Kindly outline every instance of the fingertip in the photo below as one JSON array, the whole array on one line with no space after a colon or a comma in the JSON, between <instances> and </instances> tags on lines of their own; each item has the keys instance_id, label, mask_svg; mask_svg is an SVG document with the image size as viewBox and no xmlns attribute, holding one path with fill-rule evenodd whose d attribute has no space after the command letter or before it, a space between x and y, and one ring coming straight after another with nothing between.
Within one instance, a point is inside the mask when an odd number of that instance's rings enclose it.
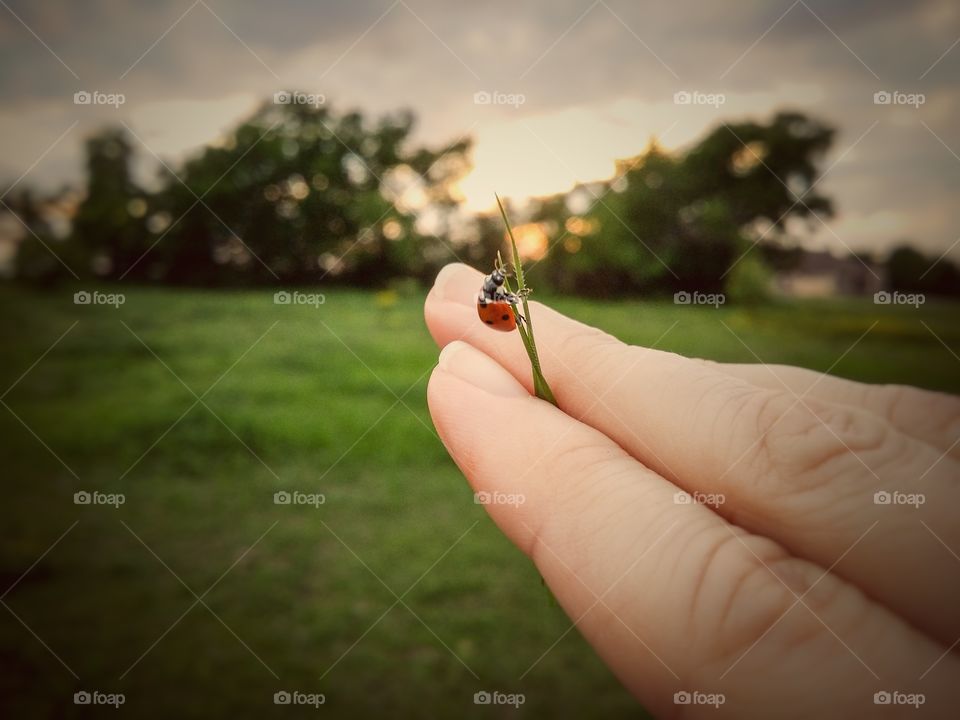
<instances>
[{"instance_id":1,"label":"fingertip","mask_svg":"<svg viewBox=\"0 0 960 720\"><path fill-rule=\"evenodd\" d=\"M468 476L478 467L481 454L499 431L495 421L502 416L504 404L513 400L529 397L527 391L510 373L489 357L467 343L455 339L443 347L427 388L428 407L442 441L457 464ZM511 408L513 414L521 408Z\"/></svg>"},{"instance_id":2,"label":"fingertip","mask_svg":"<svg viewBox=\"0 0 960 720\"><path fill-rule=\"evenodd\" d=\"M462 337L462 333L457 335L456 328L464 320L457 317L457 313L462 307L466 307L474 300L482 275L471 267L461 263L451 263L441 268L425 300L424 307L424 319L428 329L437 345L442 347L448 343L452 337Z\"/></svg>"},{"instance_id":3,"label":"fingertip","mask_svg":"<svg viewBox=\"0 0 960 720\"><path fill-rule=\"evenodd\" d=\"M439 368L454 375L487 394L500 397L524 397L529 395L522 385L502 366L487 355L461 340L454 340L446 345L440 353L438 364Z\"/></svg>"},{"instance_id":4,"label":"fingertip","mask_svg":"<svg viewBox=\"0 0 960 720\"><path fill-rule=\"evenodd\" d=\"M483 275L477 270L462 263L450 263L442 268L436 278L431 293L436 299L442 302L452 302L465 305L471 304L476 293Z\"/></svg>"}]
</instances>

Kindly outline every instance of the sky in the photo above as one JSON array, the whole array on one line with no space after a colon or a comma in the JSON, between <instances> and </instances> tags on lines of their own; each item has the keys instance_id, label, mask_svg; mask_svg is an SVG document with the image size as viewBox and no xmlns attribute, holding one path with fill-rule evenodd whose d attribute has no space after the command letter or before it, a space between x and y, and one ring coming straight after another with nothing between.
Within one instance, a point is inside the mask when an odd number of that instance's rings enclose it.
<instances>
[{"instance_id":1,"label":"sky","mask_svg":"<svg viewBox=\"0 0 960 720\"><path fill-rule=\"evenodd\" d=\"M516 200L567 191L577 183L611 178L616 159L637 155L654 139L665 149L683 149L720 122L769 118L775 110L799 110L833 125L839 131L816 188L835 199L836 216L794 227L810 247L879 252L908 239L928 254L960 256L960 4L953 0L766 0L637 2L628 0L549 0L517 1L385 0L230 2L223 0L0 0L0 182L49 187L82 180L82 140L103 124L125 122L135 134L144 158L176 163L235 124L276 92L292 88L319 96L335 108L384 113L411 107L418 116L416 140L438 148L467 135L474 139L474 171L460 183L467 210L489 210L496 192ZM123 95L123 104L75 104L77 92Z\"/></svg>"}]
</instances>

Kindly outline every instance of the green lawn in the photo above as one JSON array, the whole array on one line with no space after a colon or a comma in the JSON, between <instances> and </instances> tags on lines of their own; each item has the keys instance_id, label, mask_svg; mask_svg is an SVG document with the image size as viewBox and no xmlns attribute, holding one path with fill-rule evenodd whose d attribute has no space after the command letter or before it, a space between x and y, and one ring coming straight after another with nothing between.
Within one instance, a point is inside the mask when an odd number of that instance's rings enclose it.
<instances>
[{"instance_id":1,"label":"green lawn","mask_svg":"<svg viewBox=\"0 0 960 720\"><path fill-rule=\"evenodd\" d=\"M321 308L273 305L271 291L215 293L128 288L121 308L73 305L73 288L41 293L0 287L1 391L14 384L0 409L4 485L0 593L43 556L2 600L12 612L0 608L0 717L75 717L74 691L124 692L127 710L138 717L262 717L275 714L272 695L279 690L325 693L324 714L342 717L637 716L637 706L574 631L538 660L570 626L529 563L494 529L435 436L425 405L426 380L437 354L422 321L421 297L409 296L384 309L371 293L331 291ZM932 333L960 353L955 307L888 308L861 301L775 305L764 309L679 307L664 303L600 303L558 298L554 306L632 342L652 343L663 335L658 347L725 361L756 361L738 337L762 359L827 370L866 329L879 322L834 368L835 374L878 382L903 382L959 391L960 363ZM474 706L473 693L483 689L526 693L521 711ZM326 495L321 507L274 505L273 494L282 488ZM83 490L125 494L122 507L74 505L73 493ZM75 322L75 327L19 381L22 374ZM282 717L315 714L315 710L283 707Z\"/></svg>"}]
</instances>

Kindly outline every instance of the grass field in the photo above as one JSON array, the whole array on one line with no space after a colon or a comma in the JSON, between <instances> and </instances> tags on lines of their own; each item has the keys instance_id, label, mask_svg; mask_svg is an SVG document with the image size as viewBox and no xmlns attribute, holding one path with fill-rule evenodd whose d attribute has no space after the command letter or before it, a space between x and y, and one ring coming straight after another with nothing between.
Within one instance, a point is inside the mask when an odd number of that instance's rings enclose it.
<instances>
[{"instance_id":1,"label":"grass field","mask_svg":"<svg viewBox=\"0 0 960 720\"><path fill-rule=\"evenodd\" d=\"M575 631L559 639L571 623L551 601L534 568L494 529L434 434L425 403L426 381L437 354L422 322L421 297L408 296L385 308L366 292L331 291L320 308L274 305L271 292L214 293L128 288L122 308L73 305L71 288L43 294L0 287L1 388L7 409L0 408L3 483L0 571L6 609L0 608L0 717L64 717L81 715L72 695L79 690L125 693L127 712L142 718L317 716L313 708L275 708L272 695L280 690L325 694L324 715L340 717L638 716L637 706ZM956 306L878 307L864 301L783 304L761 309L680 307L664 303L595 303L561 297L553 305L634 343L654 343L668 350L728 361L793 363L871 382L903 382L960 392L960 363L933 333L960 354ZM483 689L526 694L520 711L473 705L473 693ZM273 504L278 490L325 494L320 507ZM123 493L122 507L75 505L74 492Z\"/></svg>"}]
</instances>

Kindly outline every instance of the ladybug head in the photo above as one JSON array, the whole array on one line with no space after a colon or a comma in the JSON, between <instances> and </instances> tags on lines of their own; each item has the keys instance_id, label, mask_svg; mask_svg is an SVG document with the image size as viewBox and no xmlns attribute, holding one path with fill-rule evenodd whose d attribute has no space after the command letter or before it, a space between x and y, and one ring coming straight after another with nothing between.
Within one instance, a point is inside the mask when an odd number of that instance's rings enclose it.
<instances>
[{"instance_id":1,"label":"ladybug head","mask_svg":"<svg viewBox=\"0 0 960 720\"><path fill-rule=\"evenodd\" d=\"M502 269L497 268L492 271L490 278L495 285L499 287L504 284L506 275Z\"/></svg>"}]
</instances>

